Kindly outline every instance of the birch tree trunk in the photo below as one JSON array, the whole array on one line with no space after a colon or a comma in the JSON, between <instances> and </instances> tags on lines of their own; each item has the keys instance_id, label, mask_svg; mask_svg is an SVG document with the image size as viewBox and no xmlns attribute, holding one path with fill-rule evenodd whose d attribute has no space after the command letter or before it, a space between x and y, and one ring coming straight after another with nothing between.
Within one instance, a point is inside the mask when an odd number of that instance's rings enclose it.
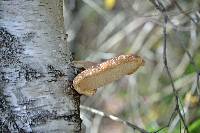
<instances>
[{"instance_id":1,"label":"birch tree trunk","mask_svg":"<svg viewBox=\"0 0 200 133\"><path fill-rule=\"evenodd\" d=\"M79 108L80 100L80 96L72 89L71 84L75 74L75 69L70 64L72 57L66 43L66 37L63 23L63 4L61 0L0 0L0 132L64 132L80 132L81 122Z\"/></svg>"}]
</instances>

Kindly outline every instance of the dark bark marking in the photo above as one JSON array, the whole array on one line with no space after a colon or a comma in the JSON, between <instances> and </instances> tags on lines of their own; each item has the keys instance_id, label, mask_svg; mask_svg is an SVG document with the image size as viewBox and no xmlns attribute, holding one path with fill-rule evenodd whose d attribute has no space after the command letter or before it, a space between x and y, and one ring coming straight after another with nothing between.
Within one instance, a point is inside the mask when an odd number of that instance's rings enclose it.
<instances>
[{"instance_id":1,"label":"dark bark marking","mask_svg":"<svg viewBox=\"0 0 200 133\"><path fill-rule=\"evenodd\" d=\"M23 47L20 43L18 38L11 34L4 28L0 27L0 62L1 62L0 66L3 66L13 64L20 63L19 60L19 55L23 53L21 52L24 51Z\"/></svg>"},{"instance_id":2,"label":"dark bark marking","mask_svg":"<svg viewBox=\"0 0 200 133\"><path fill-rule=\"evenodd\" d=\"M0 132L7 133L7 132L18 131L21 133L22 132L26 132L23 129L19 128L16 122L16 117L12 111L11 106L10 106L8 101L6 100L8 96L4 95L4 91L3 89L5 85L1 80L0 78ZM0 71L1 73L1 68Z\"/></svg>"},{"instance_id":3,"label":"dark bark marking","mask_svg":"<svg viewBox=\"0 0 200 133\"><path fill-rule=\"evenodd\" d=\"M24 79L29 82L33 80L36 80L40 78L45 77L45 75L40 72L38 72L38 70L32 68L28 65L23 65L21 62L18 67L17 65L14 70L7 71L5 70L6 71L1 71L0 74L0 82L5 84L6 83L11 83L15 84L16 82Z\"/></svg>"},{"instance_id":4,"label":"dark bark marking","mask_svg":"<svg viewBox=\"0 0 200 133\"><path fill-rule=\"evenodd\" d=\"M34 36L35 38L35 33L29 33L25 34L22 38L19 38L11 34L4 28L0 27L0 113L0 131L3 132L13 132L11 131L25 132L21 126L23 126L23 123L30 123L26 120L30 120L27 116L20 113L15 112L14 113L12 109L16 107L10 106L10 102L6 100L10 97L9 95L5 95L4 93L4 89L7 84L14 85L19 81L24 80L29 82L33 80L36 80L43 77L50 77L49 74L44 74L35 69L34 70L31 66L20 61L20 57L23 56L23 52L24 50L23 46L25 46L20 43L20 41L26 42L24 41L30 41ZM33 103L33 100L29 100L25 97L22 96L21 102L19 101L18 105L25 105ZM55 78L56 78L63 75L59 70L53 69L53 65L51 71L56 73L54 77ZM16 122L17 120L18 124Z\"/></svg>"},{"instance_id":5,"label":"dark bark marking","mask_svg":"<svg viewBox=\"0 0 200 133\"><path fill-rule=\"evenodd\" d=\"M50 119L62 119L66 120L70 122L81 123L80 114L80 110L71 110L69 114L64 114L60 115L55 111L51 112L44 110L40 110L40 112L34 109L29 113L24 116L23 114L17 115L18 113L12 111L12 107L7 100L8 96L5 95L4 92L5 85L9 83L15 85L19 81L24 80L28 82L33 80L37 80L40 78L45 78L45 82L46 81L50 82L57 81L62 77L67 77L67 75L61 70L56 69L53 65L47 65L47 73L43 73L31 67L31 66L20 61L20 57L26 55L23 55L24 48L22 47L26 44L21 45L20 41L24 42L29 41L37 35L34 33L29 33L25 34L21 39L11 34L4 28L0 28L0 113L0 131L8 132L14 131L25 132L23 129L23 123L29 124L32 126L45 123ZM74 103L76 109L78 109L80 105L80 96L73 88L72 83L73 77L72 75L72 79L66 79L66 83L67 81L71 87L67 88L66 86L66 92L68 92L70 98ZM26 105L27 107L32 104L34 104L34 99L30 100L23 96L19 105ZM82 71L76 68L71 65L68 65L75 71L74 78L78 73ZM64 56L70 53L66 53L62 55ZM77 132L78 131L82 130L77 128ZM30 123L26 120L31 120ZM16 121L21 123L17 124ZM79 124L77 127L81 127ZM69 59L72 60L72 57Z\"/></svg>"},{"instance_id":6,"label":"dark bark marking","mask_svg":"<svg viewBox=\"0 0 200 133\"><path fill-rule=\"evenodd\" d=\"M73 80L75 76L84 70L86 69L82 68L78 68L76 67L72 64L68 65L70 66L74 73L73 74L74 77L72 79L68 79L68 83L69 87L65 90L68 96L72 99L74 99L71 101L75 103L72 104L76 105L76 107L78 110L71 110L71 111L73 115L69 115L68 117L64 118L69 121L73 121L79 123L80 125L77 125L77 132L80 132L81 130L81 126L82 121L80 117L80 109L79 109L80 105L80 97L81 95L74 89L73 84ZM73 60L73 55L72 58Z\"/></svg>"},{"instance_id":7,"label":"dark bark marking","mask_svg":"<svg viewBox=\"0 0 200 133\"><path fill-rule=\"evenodd\" d=\"M35 79L39 79L40 78L45 77L44 74L43 75L40 71L39 73L36 69L34 69L27 65L23 65L25 66L21 68L23 69L19 72L19 76L21 72L21 74L23 74L26 80L27 81L31 81Z\"/></svg>"},{"instance_id":8,"label":"dark bark marking","mask_svg":"<svg viewBox=\"0 0 200 133\"><path fill-rule=\"evenodd\" d=\"M12 65L15 68L9 72L6 69L6 72L2 71L0 73L0 79L1 83L9 83L11 80L13 83L23 78L27 79L26 80L26 81L30 81L34 79L38 79L45 76L40 72L39 72L36 70L25 64L24 64L20 61L20 57L23 53L24 49L22 44L20 43L19 38L9 33L5 28L1 27L0 28L0 67L3 71L3 68L7 68ZM31 32L26 34L22 37L22 40L27 41L31 40L35 35L35 33ZM11 76L13 75L18 75L15 77ZM13 74L14 73L16 74Z\"/></svg>"},{"instance_id":9,"label":"dark bark marking","mask_svg":"<svg viewBox=\"0 0 200 133\"><path fill-rule=\"evenodd\" d=\"M1 121L1 118L0 120L0 132L5 133L3 132L8 133L9 131L9 129L7 125L5 125L5 123Z\"/></svg>"},{"instance_id":10,"label":"dark bark marking","mask_svg":"<svg viewBox=\"0 0 200 133\"><path fill-rule=\"evenodd\" d=\"M71 110L69 114L58 115L58 113L56 111L50 112L46 110L38 110L40 111L35 110L37 111L32 111L29 115L29 116L31 119L32 120L30 125L32 126L43 125L41 124L46 124L47 121L52 120L56 120L63 119L69 122L77 122L75 123L79 122L80 118L79 120L79 115L77 111L78 110Z\"/></svg>"},{"instance_id":11,"label":"dark bark marking","mask_svg":"<svg viewBox=\"0 0 200 133\"><path fill-rule=\"evenodd\" d=\"M36 33L34 32L30 32L25 34L24 34L22 38L22 41L29 41L35 37L36 35Z\"/></svg>"},{"instance_id":12,"label":"dark bark marking","mask_svg":"<svg viewBox=\"0 0 200 133\"><path fill-rule=\"evenodd\" d=\"M56 82L58 79L59 78L67 75L64 74L64 73L59 70L55 69L52 65L48 65L47 67L48 69L48 73L50 77L51 77L53 78L47 81L50 82Z\"/></svg>"}]
</instances>

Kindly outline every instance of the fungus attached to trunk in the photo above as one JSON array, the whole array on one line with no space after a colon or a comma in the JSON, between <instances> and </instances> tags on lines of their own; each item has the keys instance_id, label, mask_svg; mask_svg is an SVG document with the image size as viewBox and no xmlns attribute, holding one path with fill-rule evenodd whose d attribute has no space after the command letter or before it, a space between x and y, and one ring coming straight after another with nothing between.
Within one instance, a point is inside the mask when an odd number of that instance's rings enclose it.
<instances>
[{"instance_id":1,"label":"fungus attached to trunk","mask_svg":"<svg viewBox=\"0 0 200 133\"><path fill-rule=\"evenodd\" d=\"M114 81L119 79L125 75L128 75L134 73L139 67L144 65L144 60L140 57L136 55L131 54L129 55L120 55L120 56L109 59L106 61L97 65L91 67L83 71L79 74L77 75L73 81L73 85L75 90L80 94L83 94L89 96L94 95L97 89L98 88L108 84Z\"/></svg>"}]
</instances>

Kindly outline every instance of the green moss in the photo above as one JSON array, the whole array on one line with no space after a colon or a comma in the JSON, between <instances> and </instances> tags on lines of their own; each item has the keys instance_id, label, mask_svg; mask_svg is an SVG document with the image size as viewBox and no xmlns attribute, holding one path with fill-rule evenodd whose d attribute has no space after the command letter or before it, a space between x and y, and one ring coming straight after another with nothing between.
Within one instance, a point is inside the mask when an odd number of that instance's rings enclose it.
<instances>
[{"instance_id":1,"label":"green moss","mask_svg":"<svg viewBox=\"0 0 200 133\"><path fill-rule=\"evenodd\" d=\"M198 68L200 68L200 51L198 51L196 55L195 55L193 59ZM190 63L187 68L185 72L185 74L189 74L195 72L195 68L194 68L193 64Z\"/></svg>"},{"instance_id":2,"label":"green moss","mask_svg":"<svg viewBox=\"0 0 200 133\"><path fill-rule=\"evenodd\" d=\"M200 119L197 119L197 120L193 122L193 123L189 125L189 129L190 133L199 133L200 129Z\"/></svg>"}]
</instances>

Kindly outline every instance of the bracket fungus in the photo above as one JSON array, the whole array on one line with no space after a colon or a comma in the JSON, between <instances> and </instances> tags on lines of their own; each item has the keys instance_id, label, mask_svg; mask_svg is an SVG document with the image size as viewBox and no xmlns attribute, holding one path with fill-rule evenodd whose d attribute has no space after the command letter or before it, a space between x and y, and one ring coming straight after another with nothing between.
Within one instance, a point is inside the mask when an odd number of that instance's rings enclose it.
<instances>
[{"instance_id":1,"label":"bracket fungus","mask_svg":"<svg viewBox=\"0 0 200 133\"><path fill-rule=\"evenodd\" d=\"M74 78L73 83L74 89L80 94L82 94L88 96L94 95L97 89L98 88L108 84L114 81L119 79L125 75L129 75L135 72L139 67L144 65L144 60L140 57L136 55L130 54L128 55L122 55L106 60L106 61L96 65L94 65L90 67L83 71Z\"/></svg>"}]
</instances>

